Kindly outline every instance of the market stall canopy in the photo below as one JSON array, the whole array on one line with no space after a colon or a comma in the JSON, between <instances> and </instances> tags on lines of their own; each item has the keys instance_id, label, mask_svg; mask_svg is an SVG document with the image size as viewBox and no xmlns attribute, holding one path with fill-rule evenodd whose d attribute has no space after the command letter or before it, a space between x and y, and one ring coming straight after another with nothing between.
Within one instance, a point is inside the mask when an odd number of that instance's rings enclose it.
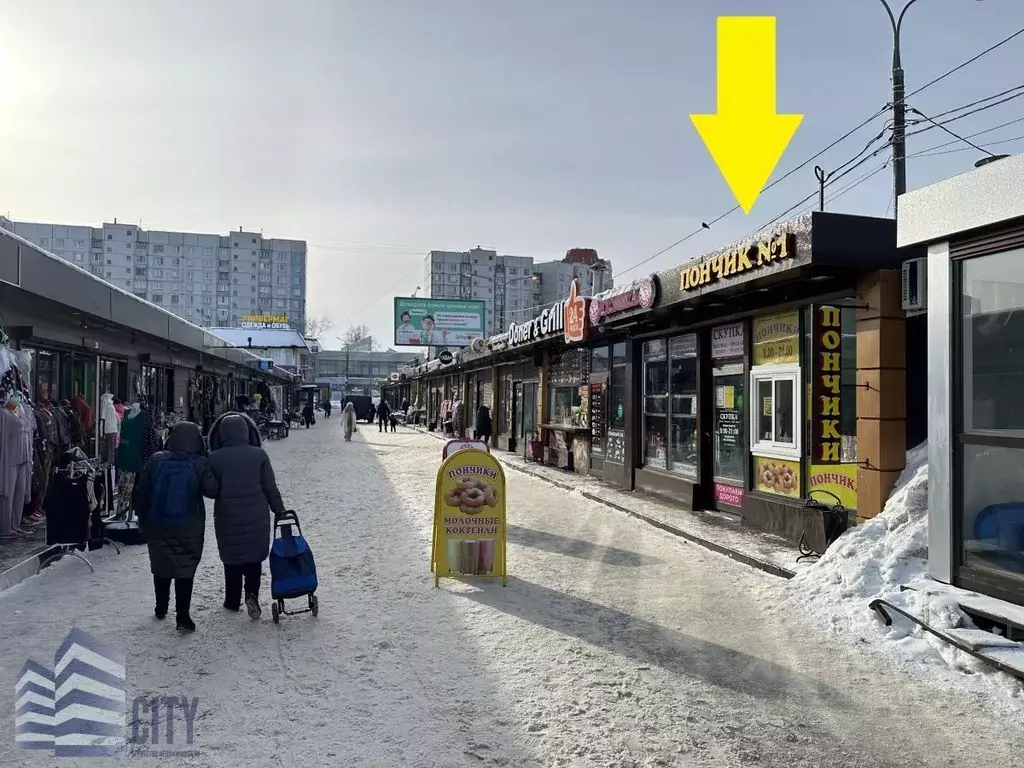
<instances>
[{"instance_id":1,"label":"market stall canopy","mask_svg":"<svg viewBox=\"0 0 1024 768\"><path fill-rule=\"evenodd\" d=\"M20 301L29 302L36 308L43 306L55 317L68 317L67 322L120 330L129 334L141 334L166 342L168 346L185 348L224 362L248 366L260 357L242 349L235 349L225 340L213 335L207 330L108 282L76 265L59 258L13 233L0 228L0 305L10 306ZM271 371L269 377L291 378Z\"/></svg>"}]
</instances>

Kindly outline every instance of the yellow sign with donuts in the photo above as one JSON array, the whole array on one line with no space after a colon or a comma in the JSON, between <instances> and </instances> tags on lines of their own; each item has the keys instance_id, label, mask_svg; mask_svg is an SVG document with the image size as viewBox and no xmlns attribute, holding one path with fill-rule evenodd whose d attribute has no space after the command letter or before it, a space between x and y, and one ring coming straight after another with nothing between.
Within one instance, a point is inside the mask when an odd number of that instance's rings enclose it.
<instances>
[{"instance_id":1,"label":"yellow sign with donuts","mask_svg":"<svg viewBox=\"0 0 1024 768\"><path fill-rule=\"evenodd\" d=\"M453 452L444 460L437 474L431 566L435 574L435 586L439 585L440 578L466 576L500 577L504 586L507 580L506 555L506 498L505 477L500 463L488 452L471 447Z\"/></svg>"},{"instance_id":2,"label":"yellow sign with donuts","mask_svg":"<svg viewBox=\"0 0 1024 768\"><path fill-rule=\"evenodd\" d=\"M755 490L792 497L801 497L800 462L755 456L754 460L755 478Z\"/></svg>"}]
</instances>

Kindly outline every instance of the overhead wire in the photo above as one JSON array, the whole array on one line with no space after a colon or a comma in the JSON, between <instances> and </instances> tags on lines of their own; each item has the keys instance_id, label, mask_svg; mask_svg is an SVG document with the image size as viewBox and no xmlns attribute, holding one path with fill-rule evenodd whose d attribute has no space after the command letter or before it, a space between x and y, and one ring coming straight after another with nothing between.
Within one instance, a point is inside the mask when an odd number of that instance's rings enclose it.
<instances>
[{"instance_id":1,"label":"overhead wire","mask_svg":"<svg viewBox=\"0 0 1024 768\"><path fill-rule=\"evenodd\" d=\"M963 69L1018 37L1024 34L1023 27L958 65L927 82L909 93L904 98L909 98L920 93ZM762 191L763 193L805 167L870 123L886 111L891 105L886 106L811 157L766 186ZM649 257L618 273L619 277L636 269L691 239L706 229L710 229L710 225L718 222L740 209L739 204L707 223L702 223L701 227L688 234ZM992 104L961 116L965 117L1006 102ZM815 195L811 195L793 207L798 207ZM930 127L906 135L913 135L930 129ZM1016 94L1005 100L1016 98Z\"/></svg>"},{"instance_id":2,"label":"overhead wire","mask_svg":"<svg viewBox=\"0 0 1024 768\"><path fill-rule=\"evenodd\" d=\"M973 109L967 112L946 119L939 122L914 131L909 131L904 135L908 138L949 124L1002 105L1018 98L1024 96L1024 89L1019 92L1005 97L998 101L982 106ZM922 119L913 121L908 124L919 125L928 121Z\"/></svg>"}]
</instances>

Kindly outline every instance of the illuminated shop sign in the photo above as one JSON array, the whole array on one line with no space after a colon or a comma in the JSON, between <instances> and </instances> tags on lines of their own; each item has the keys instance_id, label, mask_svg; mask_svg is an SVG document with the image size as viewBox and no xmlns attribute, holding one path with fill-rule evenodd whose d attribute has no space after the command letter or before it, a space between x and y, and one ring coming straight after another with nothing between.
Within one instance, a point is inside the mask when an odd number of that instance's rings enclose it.
<instances>
[{"instance_id":1,"label":"illuminated shop sign","mask_svg":"<svg viewBox=\"0 0 1024 768\"><path fill-rule=\"evenodd\" d=\"M657 296L657 286L656 279L653 275L638 280L626 286L598 295L591 300L589 318L591 324L596 324L606 317L633 309L649 309L654 306Z\"/></svg>"},{"instance_id":2,"label":"illuminated shop sign","mask_svg":"<svg viewBox=\"0 0 1024 768\"><path fill-rule=\"evenodd\" d=\"M243 315L241 319L241 327L247 329L289 329L288 320L288 315Z\"/></svg>"},{"instance_id":3,"label":"illuminated shop sign","mask_svg":"<svg viewBox=\"0 0 1024 768\"><path fill-rule=\"evenodd\" d=\"M792 257L796 251L796 239L794 233L783 233L777 236L764 241L710 256L691 266L682 266L680 277L680 291L691 291L771 265Z\"/></svg>"},{"instance_id":4,"label":"illuminated shop sign","mask_svg":"<svg viewBox=\"0 0 1024 768\"><path fill-rule=\"evenodd\" d=\"M532 320L524 323L512 323L508 331L507 346L511 348L525 345L562 333L567 343L579 342L585 340L588 326L588 299L579 295L578 281L574 280L570 289L569 297L548 307Z\"/></svg>"}]
</instances>

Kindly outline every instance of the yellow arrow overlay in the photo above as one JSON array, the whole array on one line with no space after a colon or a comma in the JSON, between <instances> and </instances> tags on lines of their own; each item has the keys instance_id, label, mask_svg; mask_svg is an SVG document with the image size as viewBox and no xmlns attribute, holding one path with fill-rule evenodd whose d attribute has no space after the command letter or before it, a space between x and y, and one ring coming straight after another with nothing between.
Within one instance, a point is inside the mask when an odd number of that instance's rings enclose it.
<instances>
[{"instance_id":1,"label":"yellow arrow overlay","mask_svg":"<svg viewBox=\"0 0 1024 768\"><path fill-rule=\"evenodd\" d=\"M744 212L749 213L803 119L803 114L776 114L776 17L718 17L717 22L717 114L691 114L690 118Z\"/></svg>"}]
</instances>

